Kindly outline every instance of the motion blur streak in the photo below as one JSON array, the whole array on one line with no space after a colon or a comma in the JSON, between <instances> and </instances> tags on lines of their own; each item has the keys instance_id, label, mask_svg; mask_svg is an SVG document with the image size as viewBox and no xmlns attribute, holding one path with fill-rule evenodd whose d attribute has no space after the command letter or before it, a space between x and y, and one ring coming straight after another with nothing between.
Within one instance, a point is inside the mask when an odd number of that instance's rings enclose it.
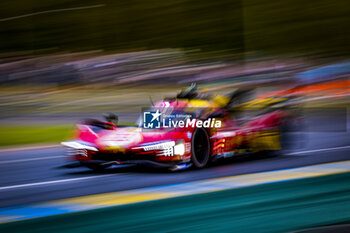
<instances>
[{"instance_id":1,"label":"motion blur streak","mask_svg":"<svg viewBox=\"0 0 350 233\"><path fill-rule=\"evenodd\" d=\"M348 0L153 0L149 1L139 0L2 0L0 4L0 220L0 232L114 232L179 232L190 231L213 232L285 232L330 224L347 223L350 219L349 181L350 153L350 4ZM161 102L181 107L207 107L196 114L198 119L223 118L225 132L199 133L201 140L195 140L194 130L181 133L171 139L182 150L174 157L170 150L148 152L142 149L135 151L133 144L158 143L170 135L170 130L161 135L150 131L148 139L139 126L142 109L150 109ZM68 152L61 147L51 146L70 140L81 140L84 145ZM173 172L140 167L146 155L149 166L157 158L157 165L166 165Z\"/></svg>"},{"instance_id":2,"label":"motion blur streak","mask_svg":"<svg viewBox=\"0 0 350 233\"><path fill-rule=\"evenodd\" d=\"M26 187L35 186L46 185L50 184L63 183L75 181L84 180L88 179L99 178L95 176L88 176L86 177L74 178L70 179L54 180L42 182L32 183L23 184L8 186L0 187L0 191L9 189L13 189ZM104 175L101 177L108 176L112 176L110 175Z\"/></svg>"},{"instance_id":3,"label":"motion blur streak","mask_svg":"<svg viewBox=\"0 0 350 233\"><path fill-rule=\"evenodd\" d=\"M324 176L284 182L280 182L224 191L153 201L80 212L40 218L30 220L1 224L0 230L8 232L18 231L23 232L65 232L69 233L79 231L89 232L106 231L131 232L184 232L213 232L217 231L230 232L234 229L238 232L261 232L265 233L284 232L325 224L329 224L350 220L350 211L348 207L350 203L350 198L348 194L350 187L349 181L350 173L337 174L339 175ZM37 205L30 211L33 215L52 211L54 207ZM24 215L28 213L28 209L20 211L8 209L9 213ZM64 205L57 205L58 213L64 213ZM12 219L4 217L4 221Z\"/></svg>"},{"instance_id":4,"label":"motion blur streak","mask_svg":"<svg viewBox=\"0 0 350 233\"><path fill-rule=\"evenodd\" d=\"M39 160L52 159L66 157L62 155L63 156L56 156L44 157L38 158L22 159L14 160L0 161L0 164L4 164L13 163L23 162L34 161Z\"/></svg>"},{"instance_id":5,"label":"motion blur streak","mask_svg":"<svg viewBox=\"0 0 350 233\"><path fill-rule=\"evenodd\" d=\"M106 6L101 4L99 5L85 6L81 7L69 8L63 9L59 9L44 11L38 12L22 15L6 18L0 19L0 21L7 21L21 18L33 16L43 14L59 12L66 11L79 10L93 8Z\"/></svg>"},{"instance_id":6,"label":"motion blur streak","mask_svg":"<svg viewBox=\"0 0 350 233\"><path fill-rule=\"evenodd\" d=\"M306 167L260 173L206 180L172 185L146 188L121 192L103 194L59 200L51 202L38 204L34 205L4 208L0 212L0 218L5 221L16 220L20 220L37 217L48 216L63 213L67 213L97 208L114 206L141 202L146 201L204 193L239 188L261 184L285 181L304 178L308 178L334 174L350 172L350 161L346 161L334 163L323 164Z\"/></svg>"}]
</instances>

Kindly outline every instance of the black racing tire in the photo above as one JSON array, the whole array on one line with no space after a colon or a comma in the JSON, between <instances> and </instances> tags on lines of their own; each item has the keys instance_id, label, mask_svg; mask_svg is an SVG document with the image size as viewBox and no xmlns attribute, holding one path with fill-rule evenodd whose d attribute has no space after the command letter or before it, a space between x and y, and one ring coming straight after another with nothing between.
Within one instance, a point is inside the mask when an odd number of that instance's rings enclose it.
<instances>
[{"instance_id":1,"label":"black racing tire","mask_svg":"<svg viewBox=\"0 0 350 233\"><path fill-rule=\"evenodd\" d=\"M210 158L210 141L208 132L205 129L201 128L196 128L193 133L192 139L191 142L191 151L192 157L191 155L191 160L195 168L201 168L205 167L208 163Z\"/></svg>"}]
</instances>

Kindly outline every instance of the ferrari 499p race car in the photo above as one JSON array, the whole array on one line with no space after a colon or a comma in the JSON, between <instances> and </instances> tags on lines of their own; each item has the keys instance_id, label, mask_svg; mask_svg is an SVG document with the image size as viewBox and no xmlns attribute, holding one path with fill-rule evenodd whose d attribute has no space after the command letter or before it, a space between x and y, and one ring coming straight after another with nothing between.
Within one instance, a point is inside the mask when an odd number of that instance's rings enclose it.
<instances>
[{"instance_id":1,"label":"ferrari 499p race car","mask_svg":"<svg viewBox=\"0 0 350 233\"><path fill-rule=\"evenodd\" d=\"M214 160L250 153L279 151L281 147L281 138L282 126L288 118L289 111L285 106L288 99L280 97L276 99L272 98L244 102L244 97L250 91L239 89L226 95L212 95L197 90L197 86L193 85L187 89L180 92L177 96L165 99L154 104L149 108L144 110L135 127L125 126L119 126L117 122L118 117L113 114L106 115L104 121L96 120L85 120L77 124L77 134L74 140L62 142L63 145L69 148L70 159L92 169L103 169L112 165L133 164L148 165L176 170L183 169L190 167L203 168Z\"/></svg>"}]
</instances>

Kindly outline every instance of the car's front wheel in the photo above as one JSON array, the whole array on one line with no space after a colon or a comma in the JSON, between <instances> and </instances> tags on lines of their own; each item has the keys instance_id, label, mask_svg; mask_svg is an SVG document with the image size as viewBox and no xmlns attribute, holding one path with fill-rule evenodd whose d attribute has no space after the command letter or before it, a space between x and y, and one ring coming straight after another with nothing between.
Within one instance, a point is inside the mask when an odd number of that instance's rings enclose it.
<instances>
[{"instance_id":1,"label":"car's front wheel","mask_svg":"<svg viewBox=\"0 0 350 233\"><path fill-rule=\"evenodd\" d=\"M192 156L191 158L193 165L197 168L202 168L206 166L208 164L210 156L210 141L208 132L204 129L202 128L196 128L194 131L192 138L191 147L191 152Z\"/></svg>"}]
</instances>

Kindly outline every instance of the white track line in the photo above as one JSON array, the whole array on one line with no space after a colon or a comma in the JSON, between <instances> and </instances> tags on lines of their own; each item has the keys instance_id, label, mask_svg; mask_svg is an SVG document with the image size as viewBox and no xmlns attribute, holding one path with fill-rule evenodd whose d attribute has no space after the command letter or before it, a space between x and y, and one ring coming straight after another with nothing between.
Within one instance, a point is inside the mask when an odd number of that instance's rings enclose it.
<instances>
[{"instance_id":1,"label":"white track line","mask_svg":"<svg viewBox=\"0 0 350 233\"><path fill-rule=\"evenodd\" d=\"M3 152L19 151L28 150L45 149L49 148L62 147L60 144L48 144L46 145L30 145L26 146L12 147L0 147L0 153ZM0 156L2 155L1 153Z\"/></svg>"},{"instance_id":2,"label":"white track line","mask_svg":"<svg viewBox=\"0 0 350 233\"><path fill-rule=\"evenodd\" d=\"M54 13L68 11L80 10L94 8L103 7L106 5L104 4L100 4L98 5L94 5L79 7L67 8L51 10L44 11L31 13L27 14L10 17L6 18L0 19L0 21L8 21L17 19L22 18L39 15L43 14Z\"/></svg>"},{"instance_id":3,"label":"white track line","mask_svg":"<svg viewBox=\"0 0 350 233\"><path fill-rule=\"evenodd\" d=\"M35 186L45 185L52 184L70 182L95 178L105 177L107 176L111 176L114 174L107 174L105 175L93 176L76 178L57 180L49 181L33 183L24 184L7 186L0 187L0 191L5 190L20 188ZM340 147L337 147L320 149L301 151L289 153L286 155L295 155L313 153L318 152L322 152L338 150L345 149L350 149L350 146L344 146ZM51 159L55 158L64 157L65 156L51 156L53 157L34 158L30 159L16 160L4 161L0 161L0 164L16 162L21 162L44 159Z\"/></svg>"},{"instance_id":4,"label":"white track line","mask_svg":"<svg viewBox=\"0 0 350 233\"><path fill-rule=\"evenodd\" d=\"M98 178L102 177L111 176L115 174L105 174L107 175L91 176L86 177L74 178L68 179L56 180L41 182L24 184L7 186L0 187L0 191L12 189L21 188L27 187L44 185L60 183L72 182L74 181L85 180L94 178Z\"/></svg>"},{"instance_id":5,"label":"white track line","mask_svg":"<svg viewBox=\"0 0 350 233\"><path fill-rule=\"evenodd\" d=\"M320 152L324 152L337 150L346 149L350 149L350 145L348 146L337 147L329 148L317 149L311 150L299 151L287 153L286 155L300 155L313 153ZM51 159L67 157L65 155L61 155L59 156L52 156L46 157L32 158L26 159L10 160L0 161L0 164L4 164L22 162L26 162L40 160L44 160Z\"/></svg>"},{"instance_id":6,"label":"white track line","mask_svg":"<svg viewBox=\"0 0 350 233\"><path fill-rule=\"evenodd\" d=\"M30 161L45 160L59 158L65 157L67 156L59 155L61 156L56 156L42 157L34 158L22 159L12 160L0 161L0 164L6 164L13 163L26 162Z\"/></svg>"},{"instance_id":7,"label":"white track line","mask_svg":"<svg viewBox=\"0 0 350 233\"><path fill-rule=\"evenodd\" d=\"M320 149L309 150L303 151L299 151L295 152L287 153L287 155L295 155L306 154L318 152L324 152L337 150L346 149L350 149L350 146L343 146L341 147L326 148Z\"/></svg>"}]
</instances>

